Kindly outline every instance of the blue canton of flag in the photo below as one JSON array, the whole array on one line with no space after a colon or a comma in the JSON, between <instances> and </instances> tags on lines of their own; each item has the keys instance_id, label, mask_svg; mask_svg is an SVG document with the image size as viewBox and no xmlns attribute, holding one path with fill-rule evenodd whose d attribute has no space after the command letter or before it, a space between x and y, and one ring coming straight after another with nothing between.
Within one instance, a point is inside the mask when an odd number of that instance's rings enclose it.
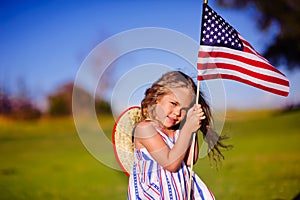
<instances>
[{"instance_id":1,"label":"blue canton of flag","mask_svg":"<svg viewBox=\"0 0 300 200\"><path fill-rule=\"evenodd\" d=\"M243 50L243 44L241 40L240 40L238 36L238 32L230 25L219 15L213 10L208 6L207 5L204 9L202 17L202 28L200 45L219 46L227 47L230 48L238 50Z\"/></svg>"}]
</instances>

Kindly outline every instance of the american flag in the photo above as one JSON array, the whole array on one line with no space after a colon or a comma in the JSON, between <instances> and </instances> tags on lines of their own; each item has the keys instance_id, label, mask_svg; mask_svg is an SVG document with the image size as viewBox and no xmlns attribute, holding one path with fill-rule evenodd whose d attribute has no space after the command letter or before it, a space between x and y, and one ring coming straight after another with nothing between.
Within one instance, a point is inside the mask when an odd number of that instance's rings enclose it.
<instances>
[{"instance_id":1,"label":"american flag","mask_svg":"<svg viewBox=\"0 0 300 200\"><path fill-rule=\"evenodd\" d=\"M229 79L241 82L269 92L280 95L285 96L289 95L289 82L285 75L274 67L250 45L247 41L242 38L240 34L219 15L204 2L203 7L202 24L200 42L200 48L198 54L197 69L198 67L198 80L217 79L215 78Z\"/></svg>"}]
</instances>

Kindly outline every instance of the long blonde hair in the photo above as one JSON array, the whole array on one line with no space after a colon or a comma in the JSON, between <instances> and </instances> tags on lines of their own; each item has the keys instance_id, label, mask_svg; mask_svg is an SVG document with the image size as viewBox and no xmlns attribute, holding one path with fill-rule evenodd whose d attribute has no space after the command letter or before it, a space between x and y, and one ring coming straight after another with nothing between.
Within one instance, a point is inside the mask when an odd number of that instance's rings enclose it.
<instances>
[{"instance_id":1,"label":"long blonde hair","mask_svg":"<svg viewBox=\"0 0 300 200\"><path fill-rule=\"evenodd\" d=\"M146 90L144 98L141 103L141 112L142 116L141 120L150 119L155 118L154 108L158 101L165 95L170 93L172 88L186 88L191 90L195 95L197 91L197 87L192 78L182 72L178 71L172 71L164 74L162 77L152 84L152 86ZM204 98L202 93L200 91L199 96L199 102L198 102L201 106L205 114L206 118L201 121L202 124L200 129L203 135L204 139L208 144L209 149L208 156L214 160L219 161L224 158L220 148L224 148L226 149L231 147L230 145L226 145L220 142L228 137L224 136L221 136L217 133L211 128L212 118L210 107ZM195 102L195 99L192 100Z\"/></svg>"}]
</instances>

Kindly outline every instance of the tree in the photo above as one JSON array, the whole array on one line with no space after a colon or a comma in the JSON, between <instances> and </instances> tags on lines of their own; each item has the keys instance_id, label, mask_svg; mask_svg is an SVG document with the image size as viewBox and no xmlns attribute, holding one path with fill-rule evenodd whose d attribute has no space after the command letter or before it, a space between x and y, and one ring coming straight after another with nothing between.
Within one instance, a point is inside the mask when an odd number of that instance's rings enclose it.
<instances>
[{"instance_id":1,"label":"tree","mask_svg":"<svg viewBox=\"0 0 300 200\"><path fill-rule=\"evenodd\" d=\"M59 87L55 93L48 96L48 100L49 104L48 114L51 116L64 116L71 115L72 113L72 105L73 89L74 85L73 82L69 82ZM96 113L107 114L111 112L110 104L104 100L100 99L96 99L95 102L95 107ZM91 95L83 89L77 87L76 91L78 98L87 99L93 99Z\"/></svg>"},{"instance_id":2,"label":"tree","mask_svg":"<svg viewBox=\"0 0 300 200\"><path fill-rule=\"evenodd\" d=\"M21 120L32 120L40 118L42 114L40 110L32 103L30 99L26 99L21 97L15 97L10 100L12 109L10 114L9 115L11 118Z\"/></svg>"},{"instance_id":3,"label":"tree","mask_svg":"<svg viewBox=\"0 0 300 200\"><path fill-rule=\"evenodd\" d=\"M15 95L9 95L9 91L8 93L6 89L1 89L6 87L0 87L0 115L1 115L15 119L20 120L29 120L38 119L42 114L40 110L35 106L31 98L29 97L27 88L25 82L19 80L18 84L19 88L19 92Z\"/></svg>"},{"instance_id":4,"label":"tree","mask_svg":"<svg viewBox=\"0 0 300 200\"><path fill-rule=\"evenodd\" d=\"M111 109L110 104L106 101L97 99L95 102L95 109L97 114L111 114Z\"/></svg>"},{"instance_id":5,"label":"tree","mask_svg":"<svg viewBox=\"0 0 300 200\"><path fill-rule=\"evenodd\" d=\"M267 30L273 22L278 23L279 27L279 33L274 40L274 42L269 46L264 54L265 57L270 60L273 64L278 65L285 64L289 69L300 68L300 41L299 37L300 33L300 0L280 0L272 1L250 0L217 0L218 4L223 7L242 8L246 8L247 6L254 5L257 9L259 13L258 18L256 15L257 23L262 31Z\"/></svg>"},{"instance_id":6,"label":"tree","mask_svg":"<svg viewBox=\"0 0 300 200\"><path fill-rule=\"evenodd\" d=\"M48 100L49 104L48 114L52 116L63 116L70 115L72 112L72 99L73 83L67 83L59 87L55 93L48 96Z\"/></svg>"},{"instance_id":7,"label":"tree","mask_svg":"<svg viewBox=\"0 0 300 200\"><path fill-rule=\"evenodd\" d=\"M7 115L11 113L12 109L11 102L8 95L5 91L0 88L0 115Z\"/></svg>"}]
</instances>

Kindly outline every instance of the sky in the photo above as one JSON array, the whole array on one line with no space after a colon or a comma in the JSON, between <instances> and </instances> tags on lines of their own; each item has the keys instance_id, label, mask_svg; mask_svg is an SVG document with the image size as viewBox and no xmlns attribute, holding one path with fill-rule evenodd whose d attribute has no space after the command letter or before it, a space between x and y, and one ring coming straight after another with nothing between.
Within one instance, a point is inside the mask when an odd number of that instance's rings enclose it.
<instances>
[{"instance_id":1,"label":"sky","mask_svg":"<svg viewBox=\"0 0 300 200\"><path fill-rule=\"evenodd\" d=\"M92 1L67 0L63 1L9 1L1 0L0 12L0 85L13 93L17 91L17 85L23 84L29 96L33 98L40 106L44 106L46 96L52 93L61 85L67 82L75 80L82 65L97 46L113 37L137 28L152 27L164 28L184 35L197 42L199 38L202 9L202 1L196 0L166 0L162 1L154 0L132 0ZM222 82L227 109L248 109L281 108L290 104L300 102L300 71L289 71L282 65L279 69L290 79L290 93L288 97L283 97L266 92L241 83L227 80ZM187 68L183 65L189 65L167 52L158 52L145 49L141 51L133 51L122 56L113 63L113 72L109 74L110 90L105 93L107 100L113 102L112 98L118 80L138 66L146 66L150 63L160 63L163 69L167 66L176 69L181 69L187 73L194 73L194 69ZM261 33L256 26L254 16L256 11L253 7L245 10L239 10L220 8L213 1L209 1L209 5L237 30L248 41L252 44L257 51L263 53L279 30L275 23L268 31ZM132 97L138 99L134 103L139 100L147 84L145 82ZM118 44L111 48L113 53L118 51ZM91 77L87 77L86 82L88 83ZM143 77L144 73L136 76ZM150 77L154 80L159 77ZM142 36L137 38L146 39Z\"/></svg>"}]
</instances>

